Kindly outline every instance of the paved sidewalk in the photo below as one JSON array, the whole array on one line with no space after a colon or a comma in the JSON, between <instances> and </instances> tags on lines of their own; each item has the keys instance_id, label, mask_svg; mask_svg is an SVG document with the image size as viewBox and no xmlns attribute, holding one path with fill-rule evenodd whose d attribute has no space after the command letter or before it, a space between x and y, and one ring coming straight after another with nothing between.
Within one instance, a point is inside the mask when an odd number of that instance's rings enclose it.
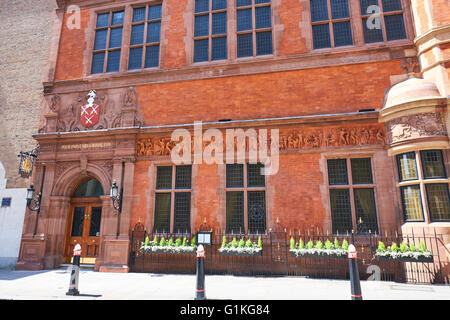
<instances>
[{"instance_id":1,"label":"paved sidewalk","mask_svg":"<svg viewBox=\"0 0 450 320\"><path fill-rule=\"evenodd\" d=\"M90 270L80 270L79 286L80 296L73 297L65 295L69 288L70 276L70 268L54 270L42 271L0 271L0 299L27 300L133 300L193 300L195 295L196 275L170 275L139 273L118 274L114 273L101 273ZM295 277L244 277L207 275L205 280L206 294L207 299L236 300L350 300L350 282L343 280L324 280ZM418 285L389 282L361 281L363 300L450 300L450 285Z\"/></svg>"}]
</instances>

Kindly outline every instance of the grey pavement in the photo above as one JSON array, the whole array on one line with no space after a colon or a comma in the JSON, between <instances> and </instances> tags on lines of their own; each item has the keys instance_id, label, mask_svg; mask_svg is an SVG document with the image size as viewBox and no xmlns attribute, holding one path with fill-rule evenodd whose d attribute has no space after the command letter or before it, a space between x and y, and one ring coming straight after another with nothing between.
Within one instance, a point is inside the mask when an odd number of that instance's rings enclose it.
<instances>
[{"instance_id":1,"label":"grey pavement","mask_svg":"<svg viewBox=\"0 0 450 320\"><path fill-rule=\"evenodd\" d=\"M33 271L0 271L0 299L13 300L144 300L194 300L195 295L196 275L190 275L134 273L121 274L117 273L102 273L87 269L81 269L79 279L79 286L80 296L67 296L70 279L70 267L55 270ZM350 300L350 282L346 280L336 280L314 279L298 277L251 277L206 275L205 284L207 299L230 300ZM363 300L450 300L450 285L422 285L375 281L361 281Z\"/></svg>"}]
</instances>

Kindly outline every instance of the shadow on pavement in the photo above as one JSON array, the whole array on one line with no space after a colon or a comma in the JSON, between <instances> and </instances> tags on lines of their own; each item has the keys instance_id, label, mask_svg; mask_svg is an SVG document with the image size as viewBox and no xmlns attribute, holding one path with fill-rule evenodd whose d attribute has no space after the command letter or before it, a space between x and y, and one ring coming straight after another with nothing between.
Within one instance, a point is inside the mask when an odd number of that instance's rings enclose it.
<instances>
[{"instance_id":1,"label":"shadow on pavement","mask_svg":"<svg viewBox=\"0 0 450 320\"><path fill-rule=\"evenodd\" d=\"M40 274L45 273L52 271L52 270L29 271L16 271L0 270L0 280L7 280L5 281L15 280Z\"/></svg>"}]
</instances>

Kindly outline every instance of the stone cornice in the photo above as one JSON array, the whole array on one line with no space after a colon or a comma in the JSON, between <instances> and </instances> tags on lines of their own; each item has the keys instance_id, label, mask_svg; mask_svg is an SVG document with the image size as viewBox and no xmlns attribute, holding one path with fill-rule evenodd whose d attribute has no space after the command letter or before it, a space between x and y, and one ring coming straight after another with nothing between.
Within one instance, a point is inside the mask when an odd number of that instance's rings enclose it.
<instances>
[{"instance_id":1,"label":"stone cornice","mask_svg":"<svg viewBox=\"0 0 450 320\"><path fill-rule=\"evenodd\" d=\"M450 32L450 23L446 25L433 28L432 28L423 34L419 36L414 39L414 45L419 46L425 42L437 37L441 34L448 32Z\"/></svg>"}]
</instances>

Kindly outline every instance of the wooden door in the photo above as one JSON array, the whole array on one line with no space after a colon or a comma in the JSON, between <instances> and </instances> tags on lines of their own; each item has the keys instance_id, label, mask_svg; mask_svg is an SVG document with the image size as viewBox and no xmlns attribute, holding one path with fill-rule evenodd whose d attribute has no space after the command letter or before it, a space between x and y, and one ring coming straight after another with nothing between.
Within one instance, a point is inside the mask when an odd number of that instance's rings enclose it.
<instances>
[{"instance_id":1,"label":"wooden door","mask_svg":"<svg viewBox=\"0 0 450 320\"><path fill-rule=\"evenodd\" d=\"M101 203L95 202L88 202L85 200L82 202L73 202L70 208L69 221L66 235L66 246L64 262L67 263L72 263L73 251L75 245L80 244L82 248L82 254L80 263L85 264L95 264L95 260L98 255L99 247L101 216L102 208Z\"/></svg>"}]
</instances>

